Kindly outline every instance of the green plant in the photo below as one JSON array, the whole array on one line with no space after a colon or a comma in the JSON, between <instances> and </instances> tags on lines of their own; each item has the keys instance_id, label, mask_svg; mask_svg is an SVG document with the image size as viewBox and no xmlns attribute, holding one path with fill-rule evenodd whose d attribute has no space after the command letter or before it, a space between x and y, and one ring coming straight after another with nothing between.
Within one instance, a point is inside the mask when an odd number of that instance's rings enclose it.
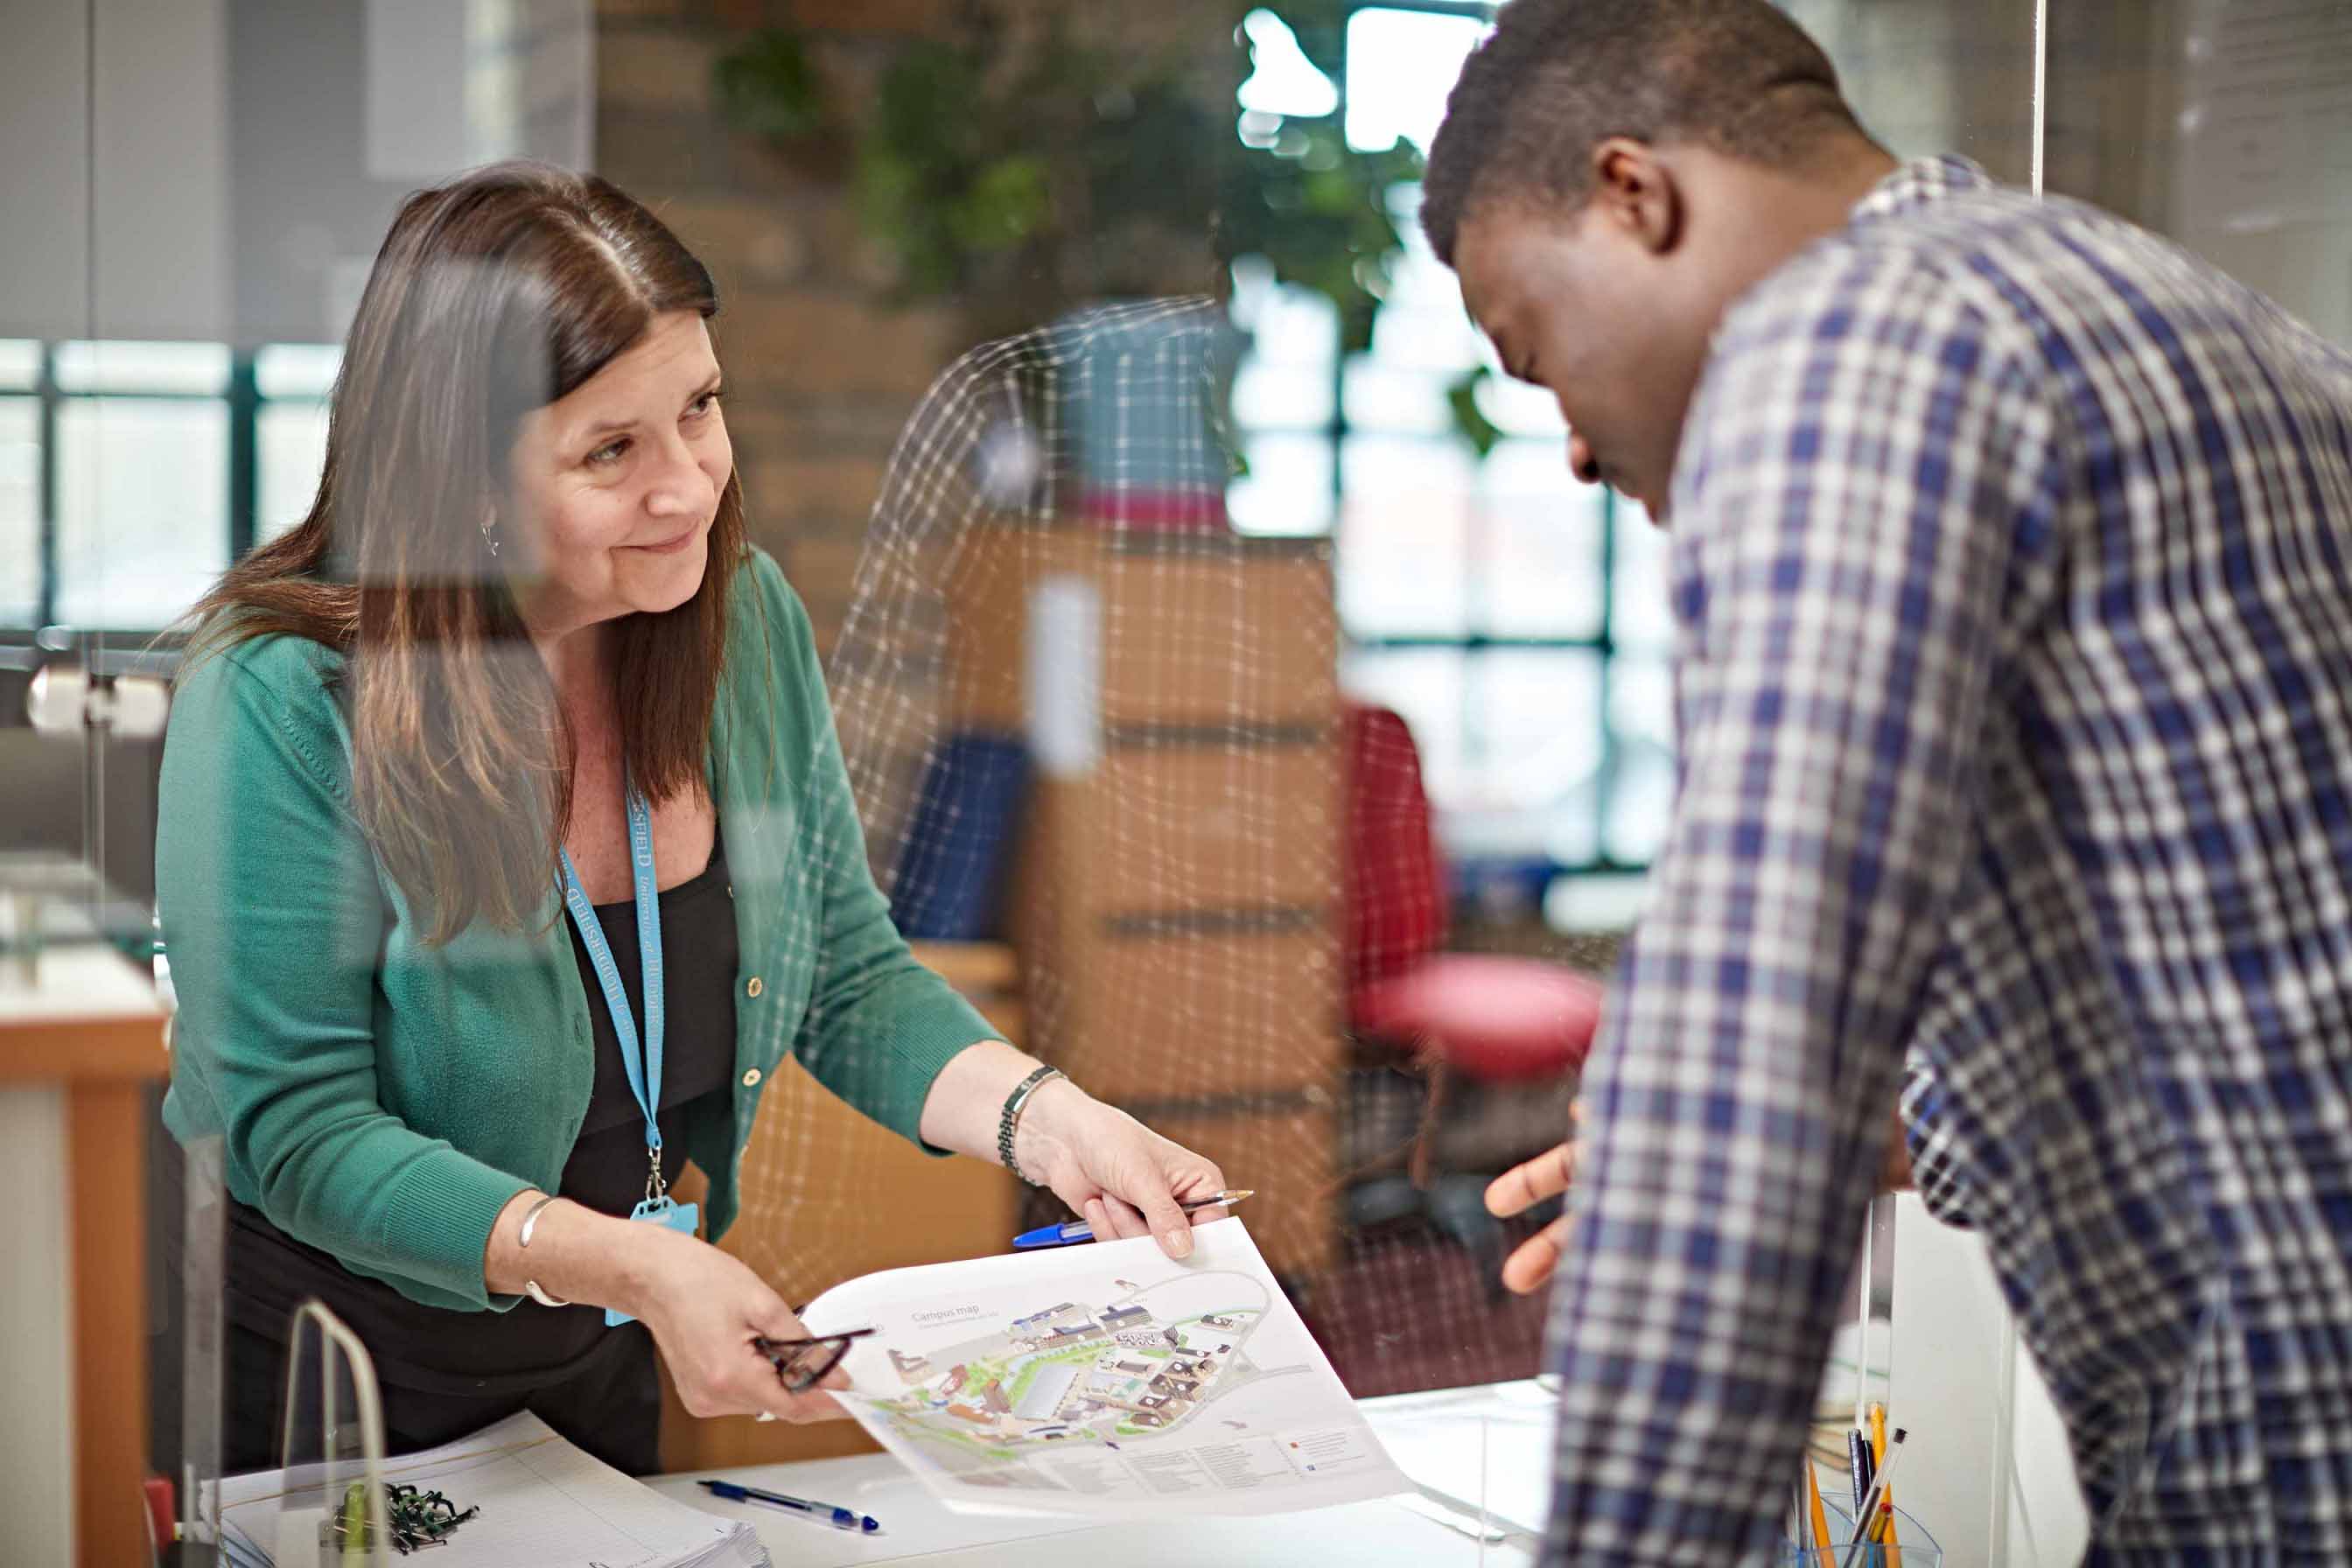
<instances>
[{"instance_id":1,"label":"green plant","mask_svg":"<svg viewBox=\"0 0 2352 1568\"><path fill-rule=\"evenodd\" d=\"M1329 120L1285 122L1266 148L1236 145L1223 159L1225 175L1215 216L1219 260L1255 255L1270 261L1277 279L1315 289L1331 299L1339 312L1342 347L1351 351L1369 346L1373 318L1387 289L1391 263L1402 244L1387 200L1394 185L1419 178L1423 163L1418 151L1402 141L1385 151L1365 153L1349 148L1339 126Z\"/></svg>"},{"instance_id":2,"label":"green plant","mask_svg":"<svg viewBox=\"0 0 2352 1568\"><path fill-rule=\"evenodd\" d=\"M758 35L715 63L713 87L722 115L738 128L773 141L789 142L814 136L826 123L826 107L822 84L802 38L778 30Z\"/></svg>"},{"instance_id":3,"label":"green plant","mask_svg":"<svg viewBox=\"0 0 2352 1568\"><path fill-rule=\"evenodd\" d=\"M1503 433L1486 415L1476 403L1476 386L1488 374L1482 366L1463 373L1448 384L1447 399L1457 429L1469 442L1480 458L1486 457L1500 440Z\"/></svg>"},{"instance_id":4,"label":"green plant","mask_svg":"<svg viewBox=\"0 0 2352 1568\"><path fill-rule=\"evenodd\" d=\"M734 125L785 145L838 133L852 143L855 195L861 225L895 259L900 293L909 298L950 297L1025 325L1084 300L1211 288L1217 268L1241 256L1265 257L1278 279L1324 292L1339 309L1345 348L1364 347L1400 239L1387 200L1391 186L1418 176L1421 158L1408 143L1369 153L1349 147L1333 121L1287 120L1253 146L1238 137L1229 85L1204 86L1200 61L1080 38L1059 10L1024 32L982 5L971 7L952 37L915 41L897 49L879 77L870 110L851 125L824 101L802 37L777 30L756 35L717 64L718 100ZM1336 53L1342 14L1331 0L1304 0L1286 10L1307 47Z\"/></svg>"}]
</instances>

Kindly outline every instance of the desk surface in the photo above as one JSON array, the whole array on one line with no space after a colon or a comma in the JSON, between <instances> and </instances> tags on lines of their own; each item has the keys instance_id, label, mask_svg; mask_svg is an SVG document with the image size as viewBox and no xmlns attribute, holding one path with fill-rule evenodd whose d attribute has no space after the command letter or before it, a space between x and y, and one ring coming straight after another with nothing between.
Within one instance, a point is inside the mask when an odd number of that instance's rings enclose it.
<instances>
[{"instance_id":1,"label":"desk surface","mask_svg":"<svg viewBox=\"0 0 2352 1568\"><path fill-rule=\"evenodd\" d=\"M152 980L108 946L76 944L47 949L37 961L36 984L25 984L13 957L0 954L0 1082L130 1081L166 1077L170 1064L163 1034L164 1011Z\"/></svg>"},{"instance_id":2,"label":"desk surface","mask_svg":"<svg viewBox=\"0 0 2352 1568\"><path fill-rule=\"evenodd\" d=\"M1020 1564L1024 1568L1117 1563L1123 1568L1295 1568L1305 1563L1522 1565L1532 1562L1548 1500L1554 1398L1529 1382L1365 1400L1360 1406L1400 1467L1423 1487L1423 1495L1276 1516L1196 1518L1177 1528L1065 1519L971 1516L951 1513L894 1458L880 1455L714 1471L710 1475L856 1509L883 1521L884 1533L865 1539L763 1508L719 1502L696 1484L703 1474L668 1476L651 1482L656 1489L726 1518L751 1517L779 1563L814 1568L914 1562L960 1568ZM1477 1520L1483 1488L1490 1524L1503 1538L1479 1547Z\"/></svg>"}]
</instances>

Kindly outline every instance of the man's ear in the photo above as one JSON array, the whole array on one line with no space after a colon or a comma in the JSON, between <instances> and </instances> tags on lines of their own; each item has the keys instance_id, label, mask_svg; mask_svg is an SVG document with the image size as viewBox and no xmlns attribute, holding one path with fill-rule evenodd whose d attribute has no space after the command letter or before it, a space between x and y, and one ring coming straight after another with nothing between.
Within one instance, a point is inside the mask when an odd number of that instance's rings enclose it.
<instances>
[{"instance_id":1,"label":"man's ear","mask_svg":"<svg viewBox=\"0 0 2352 1568\"><path fill-rule=\"evenodd\" d=\"M1651 145L1631 138L1615 136L1605 139L1594 149L1592 204L1604 222L1653 255L1663 255L1678 245L1684 222L1683 194L1671 170Z\"/></svg>"}]
</instances>

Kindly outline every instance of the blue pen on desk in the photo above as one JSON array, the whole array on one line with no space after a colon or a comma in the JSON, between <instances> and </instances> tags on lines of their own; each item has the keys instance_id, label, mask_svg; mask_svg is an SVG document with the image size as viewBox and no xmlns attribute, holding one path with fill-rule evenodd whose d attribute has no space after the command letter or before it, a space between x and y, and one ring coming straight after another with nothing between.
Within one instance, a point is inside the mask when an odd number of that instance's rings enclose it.
<instances>
[{"instance_id":1,"label":"blue pen on desk","mask_svg":"<svg viewBox=\"0 0 2352 1568\"><path fill-rule=\"evenodd\" d=\"M1074 1221L1045 1226L1022 1234L1013 1238L1013 1245L1016 1249L1034 1249L1091 1241L1095 1236L1090 1222ZM1222 1192L1204 1198L1184 1202L1178 1206L1189 1215L1211 1207L1234 1205L1253 1195L1254 1188Z\"/></svg>"},{"instance_id":2,"label":"blue pen on desk","mask_svg":"<svg viewBox=\"0 0 2352 1568\"><path fill-rule=\"evenodd\" d=\"M792 1511L844 1531L872 1535L882 1529L877 1520L845 1508L802 1499L767 1489L719 1480L703 1479L698 1483L722 1500L737 1502L761 1502Z\"/></svg>"}]
</instances>

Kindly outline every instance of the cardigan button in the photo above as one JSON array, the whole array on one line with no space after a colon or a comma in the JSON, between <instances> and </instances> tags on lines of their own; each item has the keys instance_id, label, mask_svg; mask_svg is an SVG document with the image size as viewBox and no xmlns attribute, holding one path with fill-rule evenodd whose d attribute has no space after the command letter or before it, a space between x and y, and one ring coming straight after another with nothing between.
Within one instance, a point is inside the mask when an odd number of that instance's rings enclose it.
<instances>
[{"instance_id":1,"label":"cardigan button","mask_svg":"<svg viewBox=\"0 0 2352 1568\"><path fill-rule=\"evenodd\" d=\"M762 1075L760 1069L753 1068L746 1070L740 1080L745 1087L755 1087L761 1082Z\"/></svg>"},{"instance_id":2,"label":"cardigan button","mask_svg":"<svg viewBox=\"0 0 2352 1568\"><path fill-rule=\"evenodd\" d=\"M749 997L755 999L761 995L764 988L762 980L756 975L748 980L746 990Z\"/></svg>"}]
</instances>

